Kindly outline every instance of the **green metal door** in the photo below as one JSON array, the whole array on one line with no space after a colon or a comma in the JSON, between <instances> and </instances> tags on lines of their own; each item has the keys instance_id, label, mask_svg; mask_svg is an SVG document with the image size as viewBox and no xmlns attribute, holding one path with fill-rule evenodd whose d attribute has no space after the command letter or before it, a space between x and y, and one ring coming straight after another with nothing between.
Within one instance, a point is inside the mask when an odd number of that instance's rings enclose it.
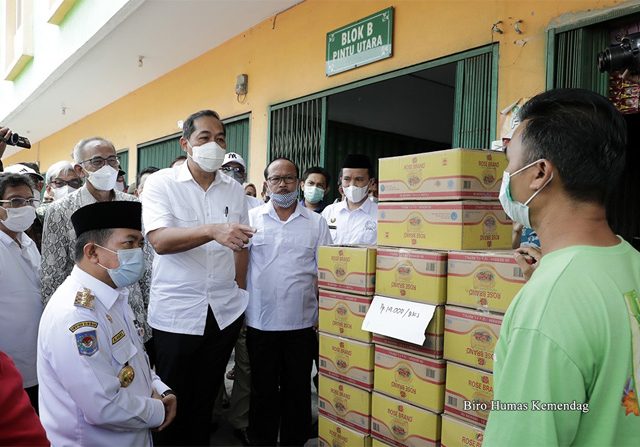
<instances>
[{"instance_id":1,"label":"green metal door","mask_svg":"<svg viewBox=\"0 0 640 447\"><path fill-rule=\"evenodd\" d=\"M179 144L180 134L176 134L158 141L139 146L138 155L138 173L148 167L153 166L160 169L167 168L177 156L184 154Z\"/></svg>"},{"instance_id":2,"label":"green metal door","mask_svg":"<svg viewBox=\"0 0 640 447\"><path fill-rule=\"evenodd\" d=\"M489 148L495 132L495 123L497 95L497 46L494 51L485 53L459 60L456 69L456 78L453 141L453 147L476 148Z\"/></svg>"},{"instance_id":3,"label":"green metal door","mask_svg":"<svg viewBox=\"0 0 640 447\"><path fill-rule=\"evenodd\" d=\"M248 165L248 161L249 153L249 127L250 123L248 114L243 116L226 120L224 120L227 146L227 152L234 152L240 154Z\"/></svg>"},{"instance_id":4,"label":"green metal door","mask_svg":"<svg viewBox=\"0 0 640 447\"><path fill-rule=\"evenodd\" d=\"M128 149L123 149L125 150L118 151L117 154L119 156L120 168L128 174L129 160L129 153Z\"/></svg>"}]
</instances>

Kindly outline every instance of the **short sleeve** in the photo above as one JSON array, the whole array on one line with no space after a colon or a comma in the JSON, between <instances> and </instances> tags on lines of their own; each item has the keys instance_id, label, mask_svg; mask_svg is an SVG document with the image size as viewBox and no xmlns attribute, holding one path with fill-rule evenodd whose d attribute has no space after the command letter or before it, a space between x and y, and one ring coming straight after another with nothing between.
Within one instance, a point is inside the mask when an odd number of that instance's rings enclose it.
<instances>
[{"instance_id":1,"label":"short sleeve","mask_svg":"<svg viewBox=\"0 0 640 447\"><path fill-rule=\"evenodd\" d=\"M141 194L141 199L143 207L143 222L144 230L146 234L157 229L162 228L175 226L175 222L174 215L169 202L169 197L166 190L167 186L168 178L158 173L153 173L146 180L143 194Z\"/></svg>"}]
</instances>

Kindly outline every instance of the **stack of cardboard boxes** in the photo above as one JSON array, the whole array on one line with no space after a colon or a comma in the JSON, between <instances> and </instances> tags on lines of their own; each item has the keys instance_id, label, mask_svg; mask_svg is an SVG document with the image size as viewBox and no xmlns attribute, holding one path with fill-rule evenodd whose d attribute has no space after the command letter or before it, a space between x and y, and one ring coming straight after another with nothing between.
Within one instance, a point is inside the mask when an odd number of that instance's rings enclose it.
<instances>
[{"instance_id":1,"label":"stack of cardboard boxes","mask_svg":"<svg viewBox=\"0 0 640 447\"><path fill-rule=\"evenodd\" d=\"M449 388L449 371L461 366L452 363L448 366L442 356L450 360L447 350L463 349L460 356L451 358L460 362L470 355L466 347L470 327L460 327L460 335L466 334L466 341L447 340L450 332L445 333L445 320L474 311L450 307L447 269L456 256L474 255L464 252L449 254L450 250L491 250L511 248L511 224L497 199L506 159L502 153L469 149L454 149L445 151L381 159L379 167L379 193L378 250L375 294L399 300L406 300L436 305L436 310L426 329L426 341L422 347L374 333L375 361L371 424L371 432L375 445L416 446L434 446L446 439L454 439L465 430L475 430L475 425L449 427L449 422L463 423L460 414L441 415L448 407L445 400L445 389ZM494 343L500 322L498 316L489 316L484 306L467 320L473 325L482 318L471 352L479 352L486 342L483 336L491 336ZM484 298L502 303L507 300L484 293ZM461 279L469 272L459 270ZM495 258L508 259L504 255L496 254ZM476 434L465 434L467 440ZM457 305L467 305L460 300ZM480 417L472 421L479 423Z\"/></svg>"},{"instance_id":2,"label":"stack of cardboard boxes","mask_svg":"<svg viewBox=\"0 0 640 447\"><path fill-rule=\"evenodd\" d=\"M371 445L370 429L371 401L371 390L373 386L374 362L374 347L371 333L360 329L369 308L375 288L376 249L371 247L360 247L332 246L320 248L318 282L320 288L319 301L320 356L319 363L319 447L345 446L367 447Z\"/></svg>"}]
</instances>

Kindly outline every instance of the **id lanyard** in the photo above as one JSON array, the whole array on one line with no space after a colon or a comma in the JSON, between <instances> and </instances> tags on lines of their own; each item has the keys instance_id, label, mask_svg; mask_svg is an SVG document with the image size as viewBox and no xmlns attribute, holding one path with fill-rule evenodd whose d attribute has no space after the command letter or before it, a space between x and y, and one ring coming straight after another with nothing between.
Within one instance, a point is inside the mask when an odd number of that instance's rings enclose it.
<instances>
[{"instance_id":1,"label":"id lanyard","mask_svg":"<svg viewBox=\"0 0 640 447\"><path fill-rule=\"evenodd\" d=\"M632 340L631 339L632 351L632 375L631 386L634 390L636 399L639 398L638 393L640 390L639 385L640 387L640 297L637 292L634 290L624 294L626 304L629 316Z\"/></svg>"}]
</instances>

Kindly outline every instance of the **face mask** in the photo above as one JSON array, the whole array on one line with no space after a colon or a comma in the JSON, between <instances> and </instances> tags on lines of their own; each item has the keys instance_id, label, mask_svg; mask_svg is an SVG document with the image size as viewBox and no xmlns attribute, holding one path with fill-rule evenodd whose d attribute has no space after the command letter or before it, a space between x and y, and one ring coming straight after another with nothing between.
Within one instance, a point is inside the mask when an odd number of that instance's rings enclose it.
<instances>
[{"instance_id":1,"label":"face mask","mask_svg":"<svg viewBox=\"0 0 640 447\"><path fill-rule=\"evenodd\" d=\"M344 194L350 202L354 203L358 203L364 200L368 195L369 186L359 187L354 185L347 187L343 187Z\"/></svg>"},{"instance_id":2,"label":"face mask","mask_svg":"<svg viewBox=\"0 0 640 447\"><path fill-rule=\"evenodd\" d=\"M97 189L101 191L110 191L115 188L116 182L118 175L118 171L109 165L105 164L106 165L94 172L89 172L85 170L88 174L88 181Z\"/></svg>"},{"instance_id":3,"label":"face mask","mask_svg":"<svg viewBox=\"0 0 640 447\"><path fill-rule=\"evenodd\" d=\"M245 180L245 174L239 172L231 171L221 171L226 175L227 175L232 178L236 181L241 184L243 184Z\"/></svg>"},{"instance_id":4,"label":"face mask","mask_svg":"<svg viewBox=\"0 0 640 447\"><path fill-rule=\"evenodd\" d=\"M317 186L313 186L305 185L304 188L304 196L306 201L313 204L320 202L324 196L325 190Z\"/></svg>"},{"instance_id":5,"label":"face mask","mask_svg":"<svg viewBox=\"0 0 640 447\"><path fill-rule=\"evenodd\" d=\"M216 172L222 165L226 151L215 142L209 142L200 146L193 146L189 145L192 149L192 155L188 155L204 172Z\"/></svg>"},{"instance_id":6,"label":"face mask","mask_svg":"<svg viewBox=\"0 0 640 447\"><path fill-rule=\"evenodd\" d=\"M510 179L521 172L538 163L543 160L537 160L523 167L511 174L504 170L499 196L500 202L506 214L514 221L523 225L528 228L532 228L530 221L530 210L528 205L549 183L553 178L553 172L549 179L541 188L534 192L528 200L524 203L517 202L512 198L510 190Z\"/></svg>"},{"instance_id":7,"label":"face mask","mask_svg":"<svg viewBox=\"0 0 640 447\"><path fill-rule=\"evenodd\" d=\"M271 192L269 195L274 204L281 208L289 208L297 199L297 191L287 193L283 194L278 194Z\"/></svg>"},{"instance_id":8,"label":"face mask","mask_svg":"<svg viewBox=\"0 0 640 447\"><path fill-rule=\"evenodd\" d=\"M70 185L65 185L65 186L57 188L52 188L53 196L54 201L59 200L65 197L69 194L74 191L76 191L76 189L69 186Z\"/></svg>"},{"instance_id":9,"label":"face mask","mask_svg":"<svg viewBox=\"0 0 640 447\"><path fill-rule=\"evenodd\" d=\"M143 248L125 249L118 250L117 252L96 244L97 246L113 253L117 254L119 265L117 268L111 269L105 267L98 263L102 268L105 268L115 285L119 288L128 286L138 281L142 278L145 268Z\"/></svg>"},{"instance_id":10,"label":"face mask","mask_svg":"<svg viewBox=\"0 0 640 447\"><path fill-rule=\"evenodd\" d=\"M115 188L117 190L122 192L126 192L125 184L121 182L117 182Z\"/></svg>"},{"instance_id":11,"label":"face mask","mask_svg":"<svg viewBox=\"0 0 640 447\"><path fill-rule=\"evenodd\" d=\"M7 214L7 220L1 221L4 226L11 231L16 232L22 232L31 227L36 217L35 207L29 206L25 206L18 208L4 208Z\"/></svg>"}]
</instances>

